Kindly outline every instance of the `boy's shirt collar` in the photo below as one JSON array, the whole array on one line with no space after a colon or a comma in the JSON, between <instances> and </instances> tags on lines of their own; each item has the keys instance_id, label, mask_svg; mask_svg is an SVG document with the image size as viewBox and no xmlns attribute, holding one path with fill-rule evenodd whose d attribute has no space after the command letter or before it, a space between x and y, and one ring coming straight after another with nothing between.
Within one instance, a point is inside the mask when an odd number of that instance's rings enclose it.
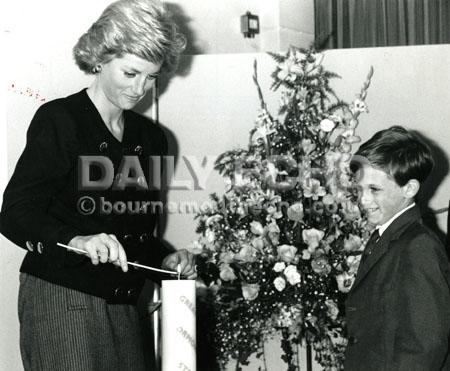
<instances>
[{"instance_id":1,"label":"boy's shirt collar","mask_svg":"<svg viewBox=\"0 0 450 371\"><path fill-rule=\"evenodd\" d=\"M378 230L380 237L392 223L392 222L402 214L415 206L415 202L412 203L412 204L406 207L397 213L389 220L385 223L380 226L377 226L376 229Z\"/></svg>"}]
</instances>

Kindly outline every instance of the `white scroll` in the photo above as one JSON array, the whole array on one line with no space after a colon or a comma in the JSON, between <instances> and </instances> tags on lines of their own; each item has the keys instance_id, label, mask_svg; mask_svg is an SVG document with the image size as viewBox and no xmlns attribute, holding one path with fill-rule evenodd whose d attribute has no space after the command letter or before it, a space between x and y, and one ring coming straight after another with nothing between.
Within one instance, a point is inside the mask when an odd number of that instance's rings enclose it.
<instances>
[{"instance_id":1,"label":"white scroll","mask_svg":"<svg viewBox=\"0 0 450 371\"><path fill-rule=\"evenodd\" d=\"M162 280L162 293L161 297L162 305L162 371L196 371L196 317L195 280Z\"/></svg>"}]
</instances>

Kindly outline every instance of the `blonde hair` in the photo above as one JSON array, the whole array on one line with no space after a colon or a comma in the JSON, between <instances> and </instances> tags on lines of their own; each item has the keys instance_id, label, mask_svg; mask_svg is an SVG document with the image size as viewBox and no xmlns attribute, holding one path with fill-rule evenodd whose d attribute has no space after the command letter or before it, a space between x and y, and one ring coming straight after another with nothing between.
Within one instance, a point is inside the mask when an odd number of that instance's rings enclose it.
<instances>
[{"instance_id":1,"label":"blonde hair","mask_svg":"<svg viewBox=\"0 0 450 371\"><path fill-rule=\"evenodd\" d=\"M177 66L180 55L185 48L186 42L184 35L180 33L170 13L159 0L118 0L107 7L96 22L79 39L73 50L75 61L81 70L87 73L96 73L96 65L106 63L113 59L127 53L143 58L154 64L162 63L162 68L166 71L173 71Z\"/></svg>"}]
</instances>

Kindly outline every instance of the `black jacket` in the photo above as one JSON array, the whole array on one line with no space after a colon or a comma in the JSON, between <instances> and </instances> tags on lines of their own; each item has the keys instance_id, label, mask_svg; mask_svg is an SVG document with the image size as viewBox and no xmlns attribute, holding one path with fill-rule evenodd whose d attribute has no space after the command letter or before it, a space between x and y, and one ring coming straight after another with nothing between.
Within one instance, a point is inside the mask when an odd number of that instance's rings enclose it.
<instances>
[{"instance_id":1,"label":"black jacket","mask_svg":"<svg viewBox=\"0 0 450 371\"><path fill-rule=\"evenodd\" d=\"M345 371L351 371L427 371L450 370L449 340L450 332L450 270L445 250L436 236L423 225L418 208L416 205L396 218L382 235L370 255L361 263L354 283L348 295L346 303L346 312L349 341L345 357Z\"/></svg>"},{"instance_id":2,"label":"black jacket","mask_svg":"<svg viewBox=\"0 0 450 371\"><path fill-rule=\"evenodd\" d=\"M105 126L98 111L88 96L85 89L68 97L48 102L38 109L28 129L26 145L4 194L0 223L0 232L17 245L28 250L21 267L22 271L53 283L104 298L110 302L135 302L145 280L144 271L131 269L126 274L111 264L93 265L86 257L76 254L56 245L57 241L66 245L75 235L89 235L101 233L115 234L124 246L128 260L159 267L164 257L169 253L153 235L161 209L160 191L152 187L154 175L160 172L156 160L167 153L167 142L162 130L145 117L131 111L124 111L125 123L122 143L118 141ZM82 156L98 156L104 162L114 165L114 172L107 181L107 186L87 189L86 185L87 173L82 174ZM133 178L135 174L132 169L127 168L126 156L136 164L137 158L144 175L139 180L140 186L130 186L120 189L120 184L111 182ZM89 167L89 180L101 180L108 173L94 165ZM122 163L122 176L118 174ZM157 156L152 162L150 156Z\"/></svg>"}]
</instances>

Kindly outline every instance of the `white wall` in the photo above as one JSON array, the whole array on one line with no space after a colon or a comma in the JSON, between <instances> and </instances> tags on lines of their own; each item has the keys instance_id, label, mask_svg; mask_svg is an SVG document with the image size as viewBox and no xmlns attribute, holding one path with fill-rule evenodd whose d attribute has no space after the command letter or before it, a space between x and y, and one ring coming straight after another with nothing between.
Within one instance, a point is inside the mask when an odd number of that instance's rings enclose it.
<instances>
[{"instance_id":1,"label":"white wall","mask_svg":"<svg viewBox=\"0 0 450 371\"><path fill-rule=\"evenodd\" d=\"M314 39L314 0L228 0L224 1L214 0L205 1L201 0L169 0L165 1L173 11L178 12L178 17L187 25L181 28L188 34L188 43L187 54L249 53L270 50L285 50L289 45L308 46ZM252 38L243 38L240 29L240 16L248 11L259 16L260 22L260 34Z\"/></svg>"},{"instance_id":2,"label":"white wall","mask_svg":"<svg viewBox=\"0 0 450 371\"><path fill-rule=\"evenodd\" d=\"M163 124L174 132L181 155L216 155L235 146L244 146L259 105L251 78L253 58L258 58L263 89L272 108L276 107L277 97L268 92L269 81L267 77L273 67L271 60L264 54L241 54L247 52L283 49L290 41L283 34L305 34L305 42L311 38L311 0L306 1L304 11L297 14L306 18L299 27L281 15L290 13L282 6L276 7L271 0L226 1L181 0L170 2L179 7L190 20L191 27L197 31L197 43L208 48L205 52L214 54L194 56L188 75L174 78L161 97L160 117ZM76 2L44 0L38 1L12 1L0 12L4 18L1 31L5 39L4 72L7 118L0 123L1 160L6 159L4 153L6 148L9 175L23 148L26 129L33 114L44 98L48 100L69 94L87 85L90 79L78 71L71 58L71 47L110 1L106 0L80 0ZM450 115L449 97L450 56L449 45L404 48L345 50L326 52L325 64L342 75L343 80L335 82L335 88L350 100L358 90L370 64L375 66L373 85L369 91L368 102L371 113L361 119L360 133L366 140L371 133L392 123L399 123L421 130L445 149L450 145L448 122ZM21 370L18 342L17 298L18 271L23 252L2 238L0 242L0 322L0 370ZM170 216L166 237L175 246L182 247L195 238L193 215L175 215ZM244 40L236 28L236 21L243 10L259 12L266 37ZM223 190L222 179L214 174L208 179L206 192L172 192L171 200L197 199L204 200L209 192ZM433 207L445 207L448 202L449 179L447 174L431 201ZM269 347L271 367L277 367L277 354L274 347ZM180 179L190 179L186 168L180 166L177 175ZM6 163L2 161L0 185L6 182ZM298 6L299 2L283 0L279 4ZM253 363L247 370L254 370L257 363ZM442 214L439 225L444 226ZM8 134L5 147L5 128Z\"/></svg>"}]
</instances>

